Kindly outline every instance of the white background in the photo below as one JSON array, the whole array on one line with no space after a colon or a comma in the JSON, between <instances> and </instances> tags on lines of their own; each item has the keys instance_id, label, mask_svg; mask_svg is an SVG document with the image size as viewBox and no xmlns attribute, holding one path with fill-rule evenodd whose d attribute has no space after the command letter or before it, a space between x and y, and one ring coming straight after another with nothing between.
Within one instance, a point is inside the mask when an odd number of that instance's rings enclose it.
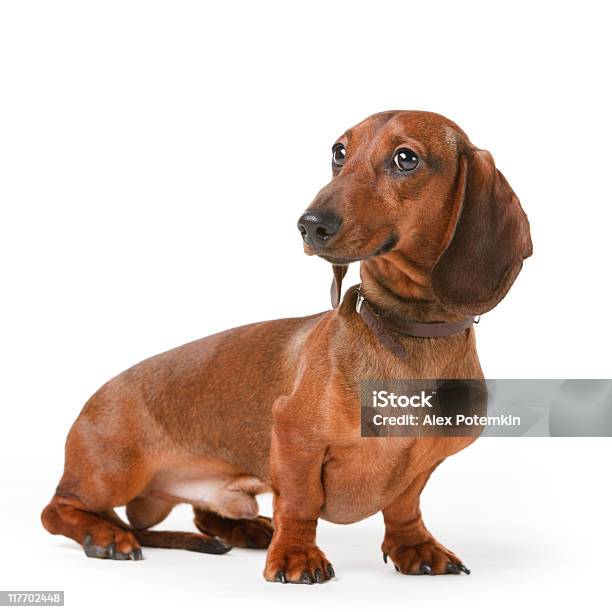
<instances>
[{"instance_id":1,"label":"white background","mask_svg":"<svg viewBox=\"0 0 612 612\"><path fill-rule=\"evenodd\" d=\"M488 377L610 378L610 163L609 20L600 3L352 2L30 2L25 0L0 4L0 253L2 260L0 485L2 538L0 589L64 589L70 609L140 609L179 603L179 609L212 609L240 602L257 609L364 606L462 610L581 606L590 595L603 606L610 569L610 441L572 439L482 440L447 462L435 474L423 497L424 516L435 536L465 559L472 576L400 577L380 559L381 516L353 526L321 525L319 542L335 565L339 579L322 587L283 586L262 581L264 553L234 550L223 558L180 551L147 550L144 563L90 560L71 541L46 534L38 519L61 474L64 437L83 403L108 378L143 358L209 333L247 322L316 312L328 308L329 265L303 255L295 221L330 174L330 148L339 133L373 112L393 108L434 110L460 123L476 145L490 150L522 201L531 223L535 251L508 297L477 329L481 361ZM181 508L165 524L190 530L189 509Z\"/></svg>"}]
</instances>

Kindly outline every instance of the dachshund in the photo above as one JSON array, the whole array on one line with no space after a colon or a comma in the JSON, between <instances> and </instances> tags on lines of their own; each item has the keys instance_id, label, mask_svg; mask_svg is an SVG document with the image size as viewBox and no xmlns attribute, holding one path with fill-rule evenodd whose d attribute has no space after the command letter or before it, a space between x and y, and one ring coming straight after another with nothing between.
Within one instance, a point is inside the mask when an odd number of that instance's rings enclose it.
<instances>
[{"instance_id":1,"label":"dachshund","mask_svg":"<svg viewBox=\"0 0 612 612\"><path fill-rule=\"evenodd\" d=\"M446 458L471 444L477 437L364 437L360 431L361 381L391 379L483 379L475 344L474 317L494 308L510 289L532 249L528 220L516 196L487 151L477 149L455 123L438 114L420 111L391 111L375 114L344 133L332 147L332 180L319 192L298 223L305 253L321 257L333 265L332 310L309 316L256 323L218 333L145 360L107 382L87 402L67 436L64 473L52 499L41 514L47 531L66 536L81 544L88 557L142 560L142 547L165 547L220 554L233 547L268 548L263 578L280 583L322 583L334 577L334 568L315 541L318 518L341 524L355 522L382 511L385 527L382 554L401 574L469 574L461 559L431 536L422 519L418 499L433 470ZM191 504L198 533L153 530L179 502ZM348 264L359 262L361 285L348 289L340 302L341 282ZM256 494L273 492L273 520L259 515ZM113 508L125 506L129 524L121 520Z\"/></svg>"}]
</instances>

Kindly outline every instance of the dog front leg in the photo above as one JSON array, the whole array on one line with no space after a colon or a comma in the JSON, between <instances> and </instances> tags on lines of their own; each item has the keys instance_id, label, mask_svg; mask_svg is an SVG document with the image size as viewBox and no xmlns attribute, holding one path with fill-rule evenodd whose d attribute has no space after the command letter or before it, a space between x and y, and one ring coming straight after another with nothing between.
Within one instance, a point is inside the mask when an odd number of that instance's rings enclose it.
<instances>
[{"instance_id":1,"label":"dog front leg","mask_svg":"<svg viewBox=\"0 0 612 612\"><path fill-rule=\"evenodd\" d=\"M389 557L398 572L411 575L457 574L461 572L470 573L457 556L438 542L425 527L420 510L420 495L433 470L433 468L417 476L406 491L387 507L383 511L385 526L385 537L382 545L383 559L386 563Z\"/></svg>"},{"instance_id":2,"label":"dog front leg","mask_svg":"<svg viewBox=\"0 0 612 612\"><path fill-rule=\"evenodd\" d=\"M274 408L270 461L272 485L274 496L274 533L267 555L264 577L269 581L309 584L325 582L335 576L333 567L316 544L316 528L320 510L324 502L324 494L321 479L323 461L326 445L317 433L312 418L305 421L299 417L301 411L292 409L295 399L280 398Z\"/></svg>"}]
</instances>

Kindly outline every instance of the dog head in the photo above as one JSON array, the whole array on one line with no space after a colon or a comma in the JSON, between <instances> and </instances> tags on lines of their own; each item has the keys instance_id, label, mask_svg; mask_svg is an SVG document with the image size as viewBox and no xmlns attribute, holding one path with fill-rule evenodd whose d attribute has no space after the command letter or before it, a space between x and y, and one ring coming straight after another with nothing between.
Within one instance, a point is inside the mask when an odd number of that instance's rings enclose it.
<instances>
[{"instance_id":1,"label":"dog head","mask_svg":"<svg viewBox=\"0 0 612 612\"><path fill-rule=\"evenodd\" d=\"M428 289L439 303L452 312L463 314L479 314L490 310L505 296L521 269L523 260L531 255L532 249L528 220L516 196L488 153L475 147L456 124L437 114L417 111L392 111L374 115L345 132L332 147L332 180L318 194L298 222L306 253L319 255L337 267L360 261L383 270L390 267L409 269L413 280Z\"/></svg>"}]
</instances>

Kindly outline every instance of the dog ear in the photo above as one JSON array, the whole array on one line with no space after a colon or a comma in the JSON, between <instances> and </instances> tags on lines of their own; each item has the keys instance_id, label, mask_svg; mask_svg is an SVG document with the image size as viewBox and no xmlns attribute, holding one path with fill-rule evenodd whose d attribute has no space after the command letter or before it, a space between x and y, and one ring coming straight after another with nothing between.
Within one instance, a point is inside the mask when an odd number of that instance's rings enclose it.
<instances>
[{"instance_id":1,"label":"dog ear","mask_svg":"<svg viewBox=\"0 0 612 612\"><path fill-rule=\"evenodd\" d=\"M469 315L476 315L489 311L499 303L507 293L521 270L523 261L533 253L528 220L517 197L503 175L496 168L491 153L471 147L464 150L460 155L460 165L452 219L446 239L446 244L432 272L432 287L439 301L452 312Z\"/></svg>"}]
</instances>

